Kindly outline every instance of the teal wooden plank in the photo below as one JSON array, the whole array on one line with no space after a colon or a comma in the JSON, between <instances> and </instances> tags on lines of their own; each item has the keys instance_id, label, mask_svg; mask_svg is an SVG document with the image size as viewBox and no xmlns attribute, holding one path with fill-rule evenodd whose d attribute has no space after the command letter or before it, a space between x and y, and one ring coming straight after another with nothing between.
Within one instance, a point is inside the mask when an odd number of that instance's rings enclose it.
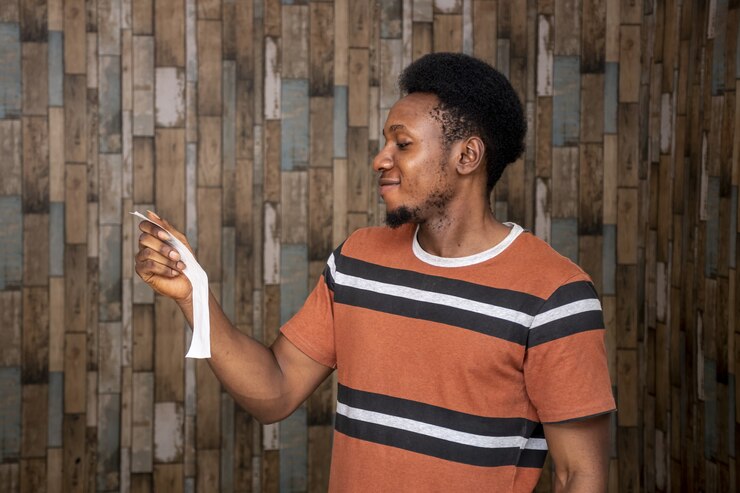
<instances>
[{"instance_id":1,"label":"teal wooden plank","mask_svg":"<svg viewBox=\"0 0 740 493\"><path fill-rule=\"evenodd\" d=\"M716 361L706 358L703 363L704 365L704 409L705 416L704 421L705 434L704 439L704 450L705 458L709 460L716 458L716 454L718 447L717 438L717 408L716 369ZM700 360L699 364L703 364Z\"/></svg>"},{"instance_id":2,"label":"teal wooden plank","mask_svg":"<svg viewBox=\"0 0 740 493\"><path fill-rule=\"evenodd\" d=\"M63 447L63 427L62 429L63 417L64 388L63 386L64 376L63 372L49 372L49 379L48 402L48 447Z\"/></svg>"},{"instance_id":3,"label":"teal wooden plank","mask_svg":"<svg viewBox=\"0 0 740 493\"><path fill-rule=\"evenodd\" d=\"M553 218L551 224L551 246L562 255L572 260L573 262L578 263L578 226L576 218Z\"/></svg>"},{"instance_id":4,"label":"teal wooden plank","mask_svg":"<svg viewBox=\"0 0 740 493\"><path fill-rule=\"evenodd\" d=\"M616 295L616 225L610 224L604 224L602 228L603 233L602 256L602 290L604 295Z\"/></svg>"},{"instance_id":5,"label":"teal wooden plank","mask_svg":"<svg viewBox=\"0 0 740 493\"><path fill-rule=\"evenodd\" d=\"M0 23L0 119L11 118L19 118L21 111L21 49L19 24L13 23Z\"/></svg>"},{"instance_id":6,"label":"teal wooden plank","mask_svg":"<svg viewBox=\"0 0 740 493\"><path fill-rule=\"evenodd\" d=\"M619 67L618 63L611 62L606 64L605 69L604 94L604 133L609 134L617 134L617 122Z\"/></svg>"},{"instance_id":7,"label":"teal wooden plank","mask_svg":"<svg viewBox=\"0 0 740 493\"><path fill-rule=\"evenodd\" d=\"M99 307L99 321L121 321L121 301L122 295L121 284L122 280L121 261L121 227L117 225L100 225L99 252L99 293L98 297Z\"/></svg>"},{"instance_id":8,"label":"teal wooden plank","mask_svg":"<svg viewBox=\"0 0 740 493\"><path fill-rule=\"evenodd\" d=\"M63 33L60 31L49 31L48 59L48 97L50 106L63 106L63 89L64 69L63 64L64 48Z\"/></svg>"},{"instance_id":9,"label":"teal wooden plank","mask_svg":"<svg viewBox=\"0 0 740 493\"><path fill-rule=\"evenodd\" d=\"M707 219L706 224L705 247L705 277L713 278L717 277L718 261L719 231L719 209L720 187L720 181L719 177L709 177L706 201L706 215Z\"/></svg>"},{"instance_id":10,"label":"teal wooden plank","mask_svg":"<svg viewBox=\"0 0 740 493\"><path fill-rule=\"evenodd\" d=\"M49 276L64 276L64 236L65 226L64 222L65 214L63 202L50 202L49 227Z\"/></svg>"},{"instance_id":11,"label":"teal wooden plank","mask_svg":"<svg viewBox=\"0 0 740 493\"><path fill-rule=\"evenodd\" d=\"M20 286L22 280L23 266L23 244L22 211L21 196L16 195L12 196L0 196L0 290L10 287Z\"/></svg>"},{"instance_id":12,"label":"teal wooden plank","mask_svg":"<svg viewBox=\"0 0 740 493\"><path fill-rule=\"evenodd\" d=\"M104 153L120 153L122 149L122 127L121 104L121 69L120 56L99 56L99 105L98 109L99 121L98 125L99 137L99 152Z\"/></svg>"},{"instance_id":13,"label":"teal wooden plank","mask_svg":"<svg viewBox=\"0 0 740 493\"><path fill-rule=\"evenodd\" d=\"M281 92L281 170L292 170L296 168L304 168L308 165L309 147L309 85L307 79L282 79Z\"/></svg>"},{"instance_id":14,"label":"teal wooden plank","mask_svg":"<svg viewBox=\"0 0 740 493\"><path fill-rule=\"evenodd\" d=\"M402 0L386 0L380 3L380 16L381 30L380 32L381 38L389 38L400 39L402 36Z\"/></svg>"},{"instance_id":15,"label":"teal wooden plank","mask_svg":"<svg viewBox=\"0 0 740 493\"><path fill-rule=\"evenodd\" d=\"M97 452L97 487L98 491L118 490L119 484L120 448L120 393L104 393L98 395Z\"/></svg>"},{"instance_id":16,"label":"teal wooden plank","mask_svg":"<svg viewBox=\"0 0 740 493\"><path fill-rule=\"evenodd\" d=\"M553 111L552 142L553 146L563 146L573 144L578 144L580 136L580 58L573 56L555 56L553 68Z\"/></svg>"},{"instance_id":17,"label":"teal wooden plank","mask_svg":"<svg viewBox=\"0 0 740 493\"><path fill-rule=\"evenodd\" d=\"M348 98L347 86L334 86L334 93L333 132L333 138L334 150L333 154L335 158L347 158L347 124Z\"/></svg>"},{"instance_id":18,"label":"teal wooden plank","mask_svg":"<svg viewBox=\"0 0 740 493\"><path fill-rule=\"evenodd\" d=\"M280 302L281 324L286 323L300 308L308 295L308 253L306 244L282 244L280 248Z\"/></svg>"},{"instance_id":19,"label":"teal wooden plank","mask_svg":"<svg viewBox=\"0 0 740 493\"><path fill-rule=\"evenodd\" d=\"M22 399L21 392L21 371L19 367L0 367L0 463L10 460L14 460L18 459L20 451L21 435L21 403Z\"/></svg>"},{"instance_id":20,"label":"teal wooden plank","mask_svg":"<svg viewBox=\"0 0 740 493\"><path fill-rule=\"evenodd\" d=\"M304 404L291 415L280 423L279 433L280 449L280 491L307 491L307 465L308 433L306 408Z\"/></svg>"},{"instance_id":21,"label":"teal wooden plank","mask_svg":"<svg viewBox=\"0 0 740 493\"><path fill-rule=\"evenodd\" d=\"M731 199L730 222L730 238L729 261L730 268L736 268L736 259L737 237L737 224L738 220L737 216L738 210L738 186L731 186Z\"/></svg>"}]
</instances>

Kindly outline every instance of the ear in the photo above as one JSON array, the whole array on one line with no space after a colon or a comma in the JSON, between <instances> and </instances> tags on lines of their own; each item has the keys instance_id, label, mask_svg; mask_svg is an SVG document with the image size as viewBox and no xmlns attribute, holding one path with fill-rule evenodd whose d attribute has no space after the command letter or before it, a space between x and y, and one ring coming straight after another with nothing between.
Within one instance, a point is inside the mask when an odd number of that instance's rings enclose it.
<instances>
[{"instance_id":1,"label":"ear","mask_svg":"<svg viewBox=\"0 0 740 493\"><path fill-rule=\"evenodd\" d=\"M470 175L483 165L483 159L485 150L485 146L481 139L475 135L459 143L458 159L456 164L456 168L459 174L464 175Z\"/></svg>"}]
</instances>

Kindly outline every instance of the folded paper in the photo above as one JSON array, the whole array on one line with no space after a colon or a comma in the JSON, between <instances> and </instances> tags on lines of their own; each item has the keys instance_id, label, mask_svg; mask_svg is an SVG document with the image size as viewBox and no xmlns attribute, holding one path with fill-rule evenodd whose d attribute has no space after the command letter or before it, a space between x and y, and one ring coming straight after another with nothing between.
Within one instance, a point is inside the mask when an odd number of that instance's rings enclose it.
<instances>
[{"instance_id":1,"label":"folded paper","mask_svg":"<svg viewBox=\"0 0 740 493\"><path fill-rule=\"evenodd\" d=\"M209 303L209 291L207 275L188 248L167 230L136 210L130 213L163 229L169 234L171 240L164 240L170 245L176 249L186 267L182 272L190 281L192 287L193 309L193 335L190 347L185 357L192 358L210 358L210 326Z\"/></svg>"}]
</instances>

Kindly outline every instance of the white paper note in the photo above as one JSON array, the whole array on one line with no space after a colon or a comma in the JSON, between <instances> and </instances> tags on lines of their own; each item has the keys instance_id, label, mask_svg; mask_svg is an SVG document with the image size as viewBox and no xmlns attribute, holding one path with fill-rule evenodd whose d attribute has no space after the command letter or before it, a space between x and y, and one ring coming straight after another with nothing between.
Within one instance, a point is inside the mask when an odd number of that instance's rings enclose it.
<instances>
[{"instance_id":1,"label":"white paper note","mask_svg":"<svg viewBox=\"0 0 740 493\"><path fill-rule=\"evenodd\" d=\"M180 255L182 261L186 266L183 272L190 281L192 287L193 309L193 335L190 347L185 357L194 358L211 358L210 344L209 288L207 275L188 248L168 231L171 240L163 240L177 250ZM129 213L165 229L138 211Z\"/></svg>"}]
</instances>

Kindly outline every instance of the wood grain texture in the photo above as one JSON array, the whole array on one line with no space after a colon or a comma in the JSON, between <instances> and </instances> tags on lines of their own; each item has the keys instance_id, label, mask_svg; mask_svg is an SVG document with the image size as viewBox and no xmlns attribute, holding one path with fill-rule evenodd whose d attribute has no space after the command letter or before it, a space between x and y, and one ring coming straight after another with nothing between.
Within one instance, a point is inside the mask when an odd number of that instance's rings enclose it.
<instances>
[{"instance_id":1,"label":"wood grain texture","mask_svg":"<svg viewBox=\"0 0 740 493\"><path fill-rule=\"evenodd\" d=\"M0 351L0 491L185 491L326 490L328 479L335 381L327 380L290 421L264 427L232 403L204 363L183 360L189 330L175 305L155 294L132 270L139 232L127 211L153 209L189 236L225 310L239 330L270 344L316 282L331 251L357 228L382 223L384 207L373 187L370 163L382 141L381 126L397 96L397 76L407 63L435 50L463 51L488 61L509 78L525 108L528 128L526 152L498 183L491 202L498 219L518 222L580 265L592 277L604 310L608 362L620 411L611 430L609 491L734 491L740 391L737 384L740 310L737 300L740 157L740 64L737 41L740 12L736 1L541 0L536 2L476 0L305 1L191 0L0 0L0 330L4 343ZM553 490L552 462L548 460L535 492Z\"/></svg>"}]
</instances>

